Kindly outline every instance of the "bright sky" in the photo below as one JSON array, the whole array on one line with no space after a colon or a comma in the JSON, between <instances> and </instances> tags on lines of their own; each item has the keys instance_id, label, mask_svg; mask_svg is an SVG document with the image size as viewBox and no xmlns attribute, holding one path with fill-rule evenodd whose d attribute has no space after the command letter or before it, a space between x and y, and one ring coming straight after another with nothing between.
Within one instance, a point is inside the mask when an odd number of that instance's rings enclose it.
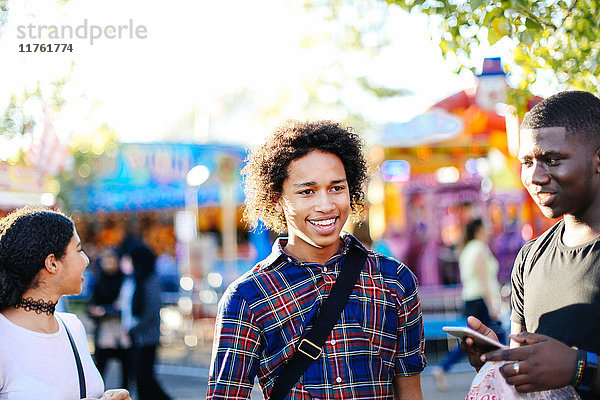
<instances>
[{"instance_id":1,"label":"bright sky","mask_svg":"<svg viewBox=\"0 0 600 400\"><path fill-rule=\"evenodd\" d=\"M73 74L63 93L68 102L55 121L56 130L64 142L73 133L89 131L104 122L115 128L122 142L162 140L184 114L195 108L216 115L211 134L213 140L249 144L258 142L278 123L288 118L306 119L328 117L303 108L306 97L303 85L319 76L336 73L327 67L334 61L341 61L347 74L368 77L375 84L411 90L415 95L386 102L363 95L351 86L340 93L350 106L365 113L368 118L377 122L408 120L438 100L456 91L474 85L471 73L458 76L450 72L451 66L443 60L438 47L430 39L425 16L408 15L397 7L389 7L389 21L384 30L395 41L375 59L334 49L325 42L310 49L299 45L307 36L328 30L319 15L305 13L301 2L292 0L220 1L175 0L167 2L154 0L72 0L62 6L50 0L11 0L8 22L0 36L1 67L4 78L0 82L0 109L4 109L11 93L22 94L24 86L33 89L39 80L43 86L64 76L73 62ZM85 39L43 40L17 37L29 24L82 26L86 18L88 26L130 25L145 28L148 37L131 39L127 29L121 39L99 39L92 45ZM19 53L19 44L44 43L73 43L73 53ZM219 99L237 94L244 90L251 99L234 113L225 116ZM258 119L257 110L270 109L279 106L270 119ZM505 56L507 51L486 50L480 56ZM343 18L360 20L368 17L350 11Z\"/></svg>"}]
</instances>

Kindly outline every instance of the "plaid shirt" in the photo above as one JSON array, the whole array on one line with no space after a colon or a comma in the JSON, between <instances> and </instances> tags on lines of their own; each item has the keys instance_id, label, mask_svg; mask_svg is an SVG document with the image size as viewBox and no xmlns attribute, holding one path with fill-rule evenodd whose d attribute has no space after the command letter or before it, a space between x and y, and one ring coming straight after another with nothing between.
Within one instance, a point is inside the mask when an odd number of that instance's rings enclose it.
<instances>
[{"instance_id":1,"label":"plaid shirt","mask_svg":"<svg viewBox=\"0 0 600 400\"><path fill-rule=\"evenodd\" d=\"M220 303L208 386L208 399L248 399L256 376L266 400L281 369L295 351L304 332L308 331L322 303L327 297L344 261L351 242L349 233L342 236L344 247L323 265L312 263L301 263L283 252L287 239L278 239L273 246L271 255L245 274L230 286ZM396 375L408 376L418 374L425 368L423 325L416 278L406 266L391 258L369 251L367 260L345 308L324 346L322 356L312 363L289 394L287 399L392 399L392 378Z\"/></svg>"}]
</instances>

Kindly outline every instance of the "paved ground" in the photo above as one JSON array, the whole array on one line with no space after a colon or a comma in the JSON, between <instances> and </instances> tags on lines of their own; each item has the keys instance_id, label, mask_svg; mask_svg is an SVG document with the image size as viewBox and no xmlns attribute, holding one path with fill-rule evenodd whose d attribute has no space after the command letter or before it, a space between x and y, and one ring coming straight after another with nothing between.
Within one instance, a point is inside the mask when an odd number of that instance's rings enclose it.
<instances>
[{"instance_id":1,"label":"paved ground","mask_svg":"<svg viewBox=\"0 0 600 400\"><path fill-rule=\"evenodd\" d=\"M443 392L438 390L435 386L433 377L427 370L422 376L422 387L425 400L464 400L467 393L474 374L473 372L454 372L449 375L449 390ZM159 378L165 389L173 398L178 400L205 399L207 377L196 378L161 374ZM252 399L255 400L263 399L262 394L257 389L253 392Z\"/></svg>"},{"instance_id":2,"label":"paved ground","mask_svg":"<svg viewBox=\"0 0 600 400\"><path fill-rule=\"evenodd\" d=\"M208 374L208 366L210 350L209 346L205 346L191 354L187 354L184 359L179 358L178 365L166 363L174 361L165 351L161 352L161 363L156 368L158 378L166 391L176 400L205 399ZM436 388L432 373L432 366L427 367L422 375L422 386L425 400L464 400L475 372L466 364L458 364L448 376L449 390L442 392ZM119 382L117 378L120 366L112 362L109 366L109 376L106 383L107 388L114 388ZM259 400L264 398L256 387L252 395L252 400Z\"/></svg>"}]
</instances>

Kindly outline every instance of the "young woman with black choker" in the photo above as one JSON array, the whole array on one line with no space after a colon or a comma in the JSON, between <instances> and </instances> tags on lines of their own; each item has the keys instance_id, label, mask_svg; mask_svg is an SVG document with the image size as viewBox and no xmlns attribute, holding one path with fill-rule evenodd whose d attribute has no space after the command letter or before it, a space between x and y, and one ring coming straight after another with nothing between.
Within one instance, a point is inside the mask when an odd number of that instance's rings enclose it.
<instances>
[{"instance_id":1,"label":"young woman with black choker","mask_svg":"<svg viewBox=\"0 0 600 400\"><path fill-rule=\"evenodd\" d=\"M53 312L60 296L79 294L83 280L82 274L89 263L72 220L59 211L33 207L26 207L17 210L0 220L0 399L23 400L38 399L55 400L78 399L95 399L130 400L129 392L122 389L104 391L104 383L91 358L83 325L74 314Z\"/></svg>"}]
</instances>

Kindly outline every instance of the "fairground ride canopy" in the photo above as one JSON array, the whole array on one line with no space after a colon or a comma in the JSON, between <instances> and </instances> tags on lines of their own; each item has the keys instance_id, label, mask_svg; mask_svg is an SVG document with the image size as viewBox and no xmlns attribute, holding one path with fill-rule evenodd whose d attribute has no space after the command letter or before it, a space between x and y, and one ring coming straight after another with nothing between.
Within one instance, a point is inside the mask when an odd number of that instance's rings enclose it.
<instances>
[{"instance_id":1,"label":"fairground ride canopy","mask_svg":"<svg viewBox=\"0 0 600 400\"><path fill-rule=\"evenodd\" d=\"M211 206L220 204L223 184L234 185L234 196L237 204L242 204L244 197L240 182L240 171L247 153L243 148L231 145L213 144L149 143L129 143L120 145L115 153L97 158L91 167L92 174L88 179L77 183L72 196L72 208L84 212L108 212L153 210L185 208L186 190L191 190L186 185L186 176L190 169L197 165L205 165L211 172L208 180L197 189L197 198L198 206Z\"/></svg>"},{"instance_id":2,"label":"fairground ride canopy","mask_svg":"<svg viewBox=\"0 0 600 400\"><path fill-rule=\"evenodd\" d=\"M385 158L389 160L404 160L409 163L413 174L429 173L446 166L464 166L468 160L486 156L492 147L508 157L512 156L510 149L519 138L507 135L506 104L500 102L505 101L504 76L493 75L489 77L479 77L478 87L460 91L449 96L432 105L429 110L406 122L392 122L387 124L382 133L379 143L385 150ZM488 90L486 79L491 79L493 84L498 86L496 92ZM527 107L529 109L542 99L533 96L528 102Z\"/></svg>"}]
</instances>

